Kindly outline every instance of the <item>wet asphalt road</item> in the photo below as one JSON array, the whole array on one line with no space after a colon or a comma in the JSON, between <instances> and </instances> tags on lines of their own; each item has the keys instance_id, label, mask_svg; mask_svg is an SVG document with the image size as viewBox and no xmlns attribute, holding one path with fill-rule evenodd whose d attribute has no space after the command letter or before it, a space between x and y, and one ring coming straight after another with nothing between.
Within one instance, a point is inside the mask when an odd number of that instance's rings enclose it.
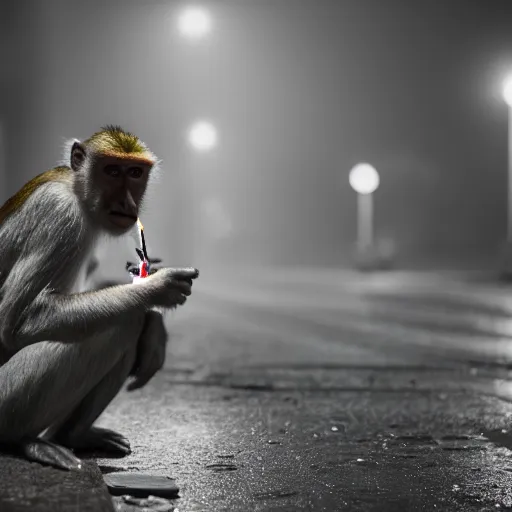
<instances>
[{"instance_id":1,"label":"wet asphalt road","mask_svg":"<svg viewBox=\"0 0 512 512\"><path fill-rule=\"evenodd\" d=\"M360 276L345 271L270 270L238 274L222 280L203 272L186 307L168 316L171 338L166 367L145 390L118 396L99 423L126 433L132 442L133 453L125 459L98 459L103 472L122 470L148 472L175 477L181 489L180 498L172 502L179 511L322 510L490 510L512 508L512 382L512 291L492 283L464 281L453 274L396 273Z\"/></svg>"}]
</instances>

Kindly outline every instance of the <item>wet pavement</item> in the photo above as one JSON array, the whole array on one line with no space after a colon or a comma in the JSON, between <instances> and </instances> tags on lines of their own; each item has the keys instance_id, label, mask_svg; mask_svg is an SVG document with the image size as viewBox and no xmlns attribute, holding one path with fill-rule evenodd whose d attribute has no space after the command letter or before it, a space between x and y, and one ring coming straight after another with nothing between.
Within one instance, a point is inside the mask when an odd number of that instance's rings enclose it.
<instances>
[{"instance_id":1,"label":"wet pavement","mask_svg":"<svg viewBox=\"0 0 512 512\"><path fill-rule=\"evenodd\" d=\"M132 441L133 453L125 459L98 459L102 472L124 471L143 472L176 478L181 497L168 503L167 510L191 511L342 510L489 510L512 508L512 289L479 279L466 280L455 274L397 273L368 275L300 269L232 274L229 281L217 282L204 271L187 306L169 316L171 339L166 367L145 390L118 396L99 423L124 432ZM142 510L116 497L117 510Z\"/></svg>"},{"instance_id":2,"label":"wet pavement","mask_svg":"<svg viewBox=\"0 0 512 512\"><path fill-rule=\"evenodd\" d=\"M493 441L507 424L508 407L496 399L472 397L462 393L453 393L448 396L411 393L331 392L278 392L230 391L213 388L186 389L181 386L174 397L160 402L161 411L147 411L148 416L137 426L124 426L134 442L134 452L128 459L101 464L103 471L111 471L113 467L173 476L182 490L174 505L180 510L431 510L483 510L512 506L512 465L506 444L511 442L509 435ZM146 400L142 396L132 404L136 410L144 410ZM126 418L131 412L117 412Z\"/></svg>"},{"instance_id":3,"label":"wet pavement","mask_svg":"<svg viewBox=\"0 0 512 512\"><path fill-rule=\"evenodd\" d=\"M180 490L178 499L138 502L116 497L113 504L117 511L297 511L496 510L512 508L512 289L475 274L397 272L361 275L350 272L268 268L263 271L222 271L215 273L204 270L187 305L167 317L171 338L166 366L144 390L119 394L98 423L121 431L131 439L133 454L123 459L96 459L103 474L118 472L148 473L174 478ZM0 458L0 511L112 510L112 503L94 465L82 479L8 457Z\"/></svg>"},{"instance_id":4,"label":"wet pavement","mask_svg":"<svg viewBox=\"0 0 512 512\"><path fill-rule=\"evenodd\" d=\"M26 461L3 453L0 457L0 512L114 512L113 504L103 480L102 474L94 463L88 461L81 472L66 472Z\"/></svg>"}]
</instances>

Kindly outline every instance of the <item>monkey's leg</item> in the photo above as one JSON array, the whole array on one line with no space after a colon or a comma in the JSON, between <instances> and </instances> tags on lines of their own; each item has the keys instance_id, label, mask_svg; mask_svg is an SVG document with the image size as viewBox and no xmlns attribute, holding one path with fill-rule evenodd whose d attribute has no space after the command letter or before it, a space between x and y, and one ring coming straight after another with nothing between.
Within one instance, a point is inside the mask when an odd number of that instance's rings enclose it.
<instances>
[{"instance_id":1,"label":"monkey's leg","mask_svg":"<svg viewBox=\"0 0 512 512\"><path fill-rule=\"evenodd\" d=\"M66 469L76 468L80 462L70 451L49 441L39 438L40 434L61 419L68 418L92 391L130 351L135 351L136 342L142 329L144 319L131 317L121 324L80 343L68 343L42 342L26 347L17 353L0 368L0 443L20 447L27 458Z\"/></svg>"},{"instance_id":2,"label":"monkey's leg","mask_svg":"<svg viewBox=\"0 0 512 512\"><path fill-rule=\"evenodd\" d=\"M118 393L132 370L136 354L135 345L132 350L128 351L125 355L99 383L89 393L65 421L52 427L47 433L45 437L74 450L100 451L109 453L116 456L125 456L131 453L129 441L122 435L112 430L91 426Z\"/></svg>"},{"instance_id":3,"label":"monkey's leg","mask_svg":"<svg viewBox=\"0 0 512 512\"><path fill-rule=\"evenodd\" d=\"M19 445L20 451L28 460L53 466L60 469L71 470L73 469L78 470L83 466L81 460L74 455L70 450L56 444L40 438L22 440Z\"/></svg>"},{"instance_id":4,"label":"monkey's leg","mask_svg":"<svg viewBox=\"0 0 512 512\"><path fill-rule=\"evenodd\" d=\"M133 368L137 353L137 347L144 325L146 315L143 313L121 325L111 334L117 341L127 348L121 358L83 399L71 413L61 421L56 421L46 433L45 438L75 450L87 450L107 452L117 456L125 456L131 453L129 441L122 435L108 429L93 427L93 424L119 392Z\"/></svg>"},{"instance_id":5,"label":"monkey's leg","mask_svg":"<svg viewBox=\"0 0 512 512\"><path fill-rule=\"evenodd\" d=\"M50 441L39 438L39 434L49 427L58 418L69 414L95 385L100 378L110 370L109 366L117 362L107 364L109 354L98 350L99 346L90 346L105 358L101 361L96 361L92 351L82 350L77 345L49 342L42 342L25 348L16 354L0 368L0 442L10 448L20 452L30 460L64 469L79 469L82 462L69 450Z\"/></svg>"}]
</instances>

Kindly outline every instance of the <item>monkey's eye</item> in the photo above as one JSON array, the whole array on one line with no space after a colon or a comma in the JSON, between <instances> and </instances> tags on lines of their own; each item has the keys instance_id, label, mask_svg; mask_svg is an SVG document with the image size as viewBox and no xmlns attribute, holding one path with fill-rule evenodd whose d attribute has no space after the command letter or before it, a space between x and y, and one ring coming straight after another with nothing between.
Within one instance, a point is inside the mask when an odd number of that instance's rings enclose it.
<instances>
[{"instance_id":1,"label":"monkey's eye","mask_svg":"<svg viewBox=\"0 0 512 512\"><path fill-rule=\"evenodd\" d=\"M104 168L104 172L108 175L112 177L119 177L121 173L121 169L120 166L114 165L108 165Z\"/></svg>"},{"instance_id":2,"label":"monkey's eye","mask_svg":"<svg viewBox=\"0 0 512 512\"><path fill-rule=\"evenodd\" d=\"M128 169L128 175L132 178L137 179L143 176L143 170L139 167L132 167Z\"/></svg>"}]
</instances>

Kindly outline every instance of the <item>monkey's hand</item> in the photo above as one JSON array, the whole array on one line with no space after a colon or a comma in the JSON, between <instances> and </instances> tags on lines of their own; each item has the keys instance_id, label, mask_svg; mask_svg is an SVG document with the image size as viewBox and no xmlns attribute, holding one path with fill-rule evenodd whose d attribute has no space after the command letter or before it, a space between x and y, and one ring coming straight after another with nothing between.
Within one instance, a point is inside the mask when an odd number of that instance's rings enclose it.
<instances>
[{"instance_id":1,"label":"monkey's hand","mask_svg":"<svg viewBox=\"0 0 512 512\"><path fill-rule=\"evenodd\" d=\"M174 308L185 303L187 296L190 296L192 287L192 281L198 277L199 273L197 269L191 268L162 268L142 280L138 286L145 286L149 288L153 307Z\"/></svg>"},{"instance_id":2,"label":"monkey's hand","mask_svg":"<svg viewBox=\"0 0 512 512\"><path fill-rule=\"evenodd\" d=\"M166 347L168 336L164 323L162 314L151 310L146 313L145 322L141 335L138 341L137 352L137 356L132 375L134 377L127 387L127 391L132 391L140 388L147 384L152 377L163 367L165 360Z\"/></svg>"}]
</instances>

